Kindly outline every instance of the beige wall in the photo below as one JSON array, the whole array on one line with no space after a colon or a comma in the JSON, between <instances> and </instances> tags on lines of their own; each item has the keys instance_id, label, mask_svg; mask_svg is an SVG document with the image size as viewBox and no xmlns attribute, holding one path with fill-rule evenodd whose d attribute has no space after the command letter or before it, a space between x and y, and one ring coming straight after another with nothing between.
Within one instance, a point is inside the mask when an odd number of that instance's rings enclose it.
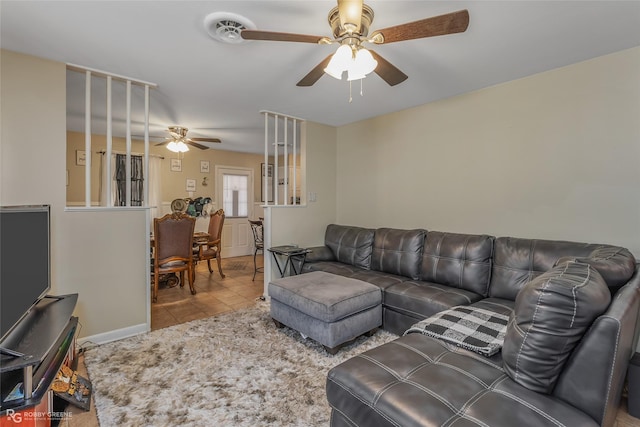
<instances>
[{"instance_id":1,"label":"beige wall","mask_svg":"<svg viewBox=\"0 0 640 427\"><path fill-rule=\"evenodd\" d=\"M215 149L201 150L193 147L187 153L181 154L174 153L168 150L163 146L155 146L153 141L150 145L150 153L159 155L163 157L161 175L162 201L167 203L177 198L185 198L190 197L186 189L186 179L196 179L196 191L192 197L210 197L215 200L215 165L250 168L254 170L254 202L260 202L260 173L261 163L264 163L264 155L241 153ZM84 204L84 166L76 165L76 150L84 151L85 137L84 133L68 132L66 162L69 173L69 185L67 189L67 203L71 206ZM102 135L92 135L92 203L99 204L99 181L100 159L101 155L95 152L106 149L106 137ZM176 172L170 170L171 158L181 158L182 164L182 172ZM124 152L126 148L125 140L121 138L113 138L113 149ZM132 140L132 153L144 153L144 145L142 141ZM209 161L209 173L200 173L200 160ZM203 177L208 177L207 186L202 186Z\"/></svg>"},{"instance_id":2,"label":"beige wall","mask_svg":"<svg viewBox=\"0 0 640 427\"><path fill-rule=\"evenodd\" d=\"M338 147L337 216L340 223L368 226L421 227L433 230L610 243L627 247L640 258L640 48L635 48L515 81L338 128Z\"/></svg>"},{"instance_id":3,"label":"beige wall","mask_svg":"<svg viewBox=\"0 0 640 427\"><path fill-rule=\"evenodd\" d=\"M131 210L119 212L87 212L66 210L66 92L65 64L1 50L1 135L0 204L44 203L51 205L52 263L52 294L79 293L76 313L82 325L80 336L84 337L110 333L117 330L124 330L121 334L140 332L146 328L146 267L148 260L145 250L147 239L145 223L147 214L146 210Z\"/></svg>"}]
</instances>

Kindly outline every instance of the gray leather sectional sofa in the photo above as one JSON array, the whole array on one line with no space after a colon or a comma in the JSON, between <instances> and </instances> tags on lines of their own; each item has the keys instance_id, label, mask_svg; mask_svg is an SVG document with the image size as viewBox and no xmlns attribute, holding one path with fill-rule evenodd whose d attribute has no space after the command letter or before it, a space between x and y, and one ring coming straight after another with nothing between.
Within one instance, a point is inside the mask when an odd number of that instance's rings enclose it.
<instances>
[{"instance_id":1,"label":"gray leather sectional sofa","mask_svg":"<svg viewBox=\"0 0 640 427\"><path fill-rule=\"evenodd\" d=\"M613 426L620 400L629 360L637 345L640 299L640 278L635 258L627 249L609 245L464 234L422 230L372 229L331 224L327 227L324 246L313 248L302 271L325 271L365 281L379 286L383 292L383 329L401 335L419 321L456 306L466 306L510 316L502 350L489 358L422 334L411 333L355 357L333 368L327 377L327 397L332 409L331 426Z\"/></svg>"}]
</instances>

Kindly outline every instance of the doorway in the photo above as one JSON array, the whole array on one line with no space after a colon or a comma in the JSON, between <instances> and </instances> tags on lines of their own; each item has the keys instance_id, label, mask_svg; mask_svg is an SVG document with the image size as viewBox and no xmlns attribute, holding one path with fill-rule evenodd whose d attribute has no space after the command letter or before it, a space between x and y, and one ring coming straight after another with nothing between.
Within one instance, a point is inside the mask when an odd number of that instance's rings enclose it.
<instances>
[{"instance_id":1,"label":"doorway","mask_svg":"<svg viewBox=\"0 0 640 427\"><path fill-rule=\"evenodd\" d=\"M252 254L252 246L253 240L248 220L253 217L254 183L254 169L223 166L215 166L216 180L216 191L217 201L216 205L224 209L226 216L222 234L222 254L223 258L242 256Z\"/></svg>"}]
</instances>

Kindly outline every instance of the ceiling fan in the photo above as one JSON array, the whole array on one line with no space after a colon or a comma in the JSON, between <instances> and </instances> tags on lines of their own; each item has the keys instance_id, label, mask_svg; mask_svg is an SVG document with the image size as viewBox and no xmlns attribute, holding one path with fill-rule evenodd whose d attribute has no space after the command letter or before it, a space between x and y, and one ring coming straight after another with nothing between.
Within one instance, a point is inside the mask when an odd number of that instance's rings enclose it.
<instances>
[{"instance_id":1,"label":"ceiling fan","mask_svg":"<svg viewBox=\"0 0 640 427\"><path fill-rule=\"evenodd\" d=\"M167 140L155 145L157 146L166 145L169 150L176 152L185 152L189 150L188 146L192 146L204 150L208 149L209 147L198 143L201 142L221 143L220 138L188 138L187 136L188 128L180 126L170 126L167 130L171 136L164 138Z\"/></svg>"},{"instance_id":2,"label":"ceiling fan","mask_svg":"<svg viewBox=\"0 0 640 427\"><path fill-rule=\"evenodd\" d=\"M329 11L328 20L332 30L333 38L309 35L244 29L241 33L242 39L251 40L282 41L324 44L340 44L337 52L328 56L297 83L297 86L312 86L326 73L341 80L343 72L347 71L347 81L360 79L373 71L391 86L397 85L409 77L374 51L364 48L363 43L381 44L465 32L469 23L469 14L466 9L374 31L369 37L369 29L374 17L373 9L359 0L337 0L338 6Z\"/></svg>"}]
</instances>

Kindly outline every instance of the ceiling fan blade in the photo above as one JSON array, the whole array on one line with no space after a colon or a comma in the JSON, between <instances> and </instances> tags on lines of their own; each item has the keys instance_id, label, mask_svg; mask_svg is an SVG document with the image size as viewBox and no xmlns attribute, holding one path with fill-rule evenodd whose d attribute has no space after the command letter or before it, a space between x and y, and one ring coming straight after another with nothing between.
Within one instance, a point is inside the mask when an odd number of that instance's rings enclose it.
<instances>
[{"instance_id":1,"label":"ceiling fan blade","mask_svg":"<svg viewBox=\"0 0 640 427\"><path fill-rule=\"evenodd\" d=\"M370 49L369 50L374 58L378 63L378 64L374 71L386 82L391 86L394 86L406 80L409 77L385 59L375 52Z\"/></svg>"},{"instance_id":2,"label":"ceiling fan blade","mask_svg":"<svg viewBox=\"0 0 640 427\"><path fill-rule=\"evenodd\" d=\"M189 138L189 141L202 142L221 143L222 141L218 138L201 138L195 137L193 138Z\"/></svg>"},{"instance_id":3,"label":"ceiling fan blade","mask_svg":"<svg viewBox=\"0 0 640 427\"><path fill-rule=\"evenodd\" d=\"M314 84L321 78L324 73L324 70L327 66L333 55L334 54L330 54L321 62L315 67L304 77L297 83L297 86L304 87L312 86Z\"/></svg>"},{"instance_id":4,"label":"ceiling fan blade","mask_svg":"<svg viewBox=\"0 0 640 427\"><path fill-rule=\"evenodd\" d=\"M199 144L190 140L186 141L186 144L190 145L197 148L204 150L208 149L210 148L204 145L200 144Z\"/></svg>"},{"instance_id":5,"label":"ceiling fan blade","mask_svg":"<svg viewBox=\"0 0 640 427\"><path fill-rule=\"evenodd\" d=\"M277 41L295 42L312 43L319 44L321 40L326 39L326 37L300 34L276 32L253 30L243 30L241 33L241 37L246 40L254 40Z\"/></svg>"},{"instance_id":6,"label":"ceiling fan blade","mask_svg":"<svg viewBox=\"0 0 640 427\"><path fill-rule=\"evenodd\" d=\"M467 10L461 10L456 12L428 18L375 31L371 36L374 43L390 43L400 41L429 37L458 33L466 31L469 23L469 14ZM383 41L376 41L375 36L380 33L383 37Z\"/></svg>"},{"instance_id":7,"label":"ceiling fan blade","mask_svg":"<svg viewBox=\"0 0 640 427\"><path fill-rule=\"evenodd\" d=\"M341 27L348 32L353 32L360 33L362 14L363 4L363 0L337 0Z\"/></svg>"},{"instance_id":8,"label":"ceiling fan blade","mask_svg":"<svg viewBox=\"0 0 640 427\"><path fill-rule=\"evenodd\" d=\"M159 143L155 144L155 146L162 146L167 144L171 141L169 140Z\"/></svg>"}]
</instances>

